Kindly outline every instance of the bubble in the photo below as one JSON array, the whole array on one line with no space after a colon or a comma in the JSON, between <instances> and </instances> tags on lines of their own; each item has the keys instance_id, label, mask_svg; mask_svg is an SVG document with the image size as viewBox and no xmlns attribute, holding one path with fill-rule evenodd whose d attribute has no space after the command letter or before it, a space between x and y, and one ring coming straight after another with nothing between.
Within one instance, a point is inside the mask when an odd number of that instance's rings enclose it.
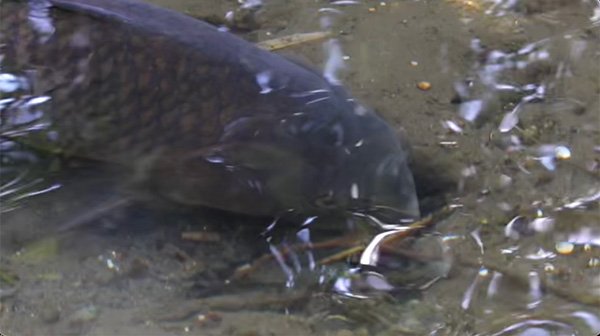
<instances>
[{"instance_id":1,"label":"bubble","mask_svg":"<svg viewBox=\"0 0 600 336\"><path fill-rule=\"evenodd\" d=\"M557 146L555 149L555 155L556 159L563 160L565 160L570 159L571 155L570 149L564 146Z\"/></svg>"},{"instance_id":2,"label":"bubble","mask_svg":"<svg viewBox=\"0 0 600 336\"><path fill-rule=\"evenodd\" d=\"M556 251L560 254L567 255L573 253L575 245L569 242L557 242L555 246Z\"/></svg>"}]
</instances>

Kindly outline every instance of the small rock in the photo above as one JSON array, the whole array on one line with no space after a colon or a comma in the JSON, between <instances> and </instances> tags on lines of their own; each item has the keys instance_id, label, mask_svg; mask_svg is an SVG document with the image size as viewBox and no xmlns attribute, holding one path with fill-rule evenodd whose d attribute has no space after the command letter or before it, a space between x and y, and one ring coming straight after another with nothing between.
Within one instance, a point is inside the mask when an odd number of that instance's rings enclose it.
<instances>
[{"instance_id":1,"label":"small rock","mask_svg":"<svg viewBox=\"0 0 600 336\"><path fill-rule=\"evenodd\" d=\"M93 279L96 283L100 285L104 285L108 284L116 278L117 273L107 268L98 268L98 269L95 275L94 273Z\"/></svg>"},{"instance_id":2,"label":"small rock","mask_svg":"<svg viewBox=\"0 0 600 336\"><path fill-rule=\"evenodd\" d=\"M423 91L427 91L431 89L432 85L430 82L424 81L419 81L416 86L421 90Z\"/></svg>"},{"instance_id":3,"label":"small rock","mask_svg":"<svg viewBox=\"0 0 600 336\"><path fill-rule=\"evenodd\" d=\"M93 305L89 305L78 310L73 313L69 319L69 323L72 325L79 325L90 322L94 320L98 317L99 312L98 308Z\"/></svg>"},{"instance_id":4,"label":"small rock","mask_svg":"<svg viewBox=\"0 0 600 336\"><path fill-rule=\"evenodd\" d=\"M213 312L209 312L205 314L200 314L196 316L195 323L198 327L206 328L209 327L213 327L217 325L222 321L222 317L219 313Z\"/></svg>"},{"instance_id":5,"label":"small rock","mask_svg":"<svg viewBox=\"0 0 600 336\"><path fill-rule=\"evenodd\" d=\"M57 323L60 318L60 312L57 307L52 304L48 303L47 303L42 306L40 311L39 312L39 316L41 320L45 323L50 324Z\"/></svg>"},{"instance_id":6,"label":"small rock","mask_svg":"<svg viewBox=\"0 0 600 336\"><path fill-rule=\"evenodd\" d=\"M500 189L504 189L508 187L512 184L512 179L510 176L503 174L502 174L498 177L497 186Z\"/></svg>"},{"instance_id":7,"label":"small rock","mask_svg":"<svg viewBox=\"0 0 600 336\"><path fill-rule=\"evenodd\" d=\"M141 278L145 276L148 272L149 266L149 262L146 260L138 258L132 260L127 270L127 274L132 278Z\"/></svg>"}]
</instances>

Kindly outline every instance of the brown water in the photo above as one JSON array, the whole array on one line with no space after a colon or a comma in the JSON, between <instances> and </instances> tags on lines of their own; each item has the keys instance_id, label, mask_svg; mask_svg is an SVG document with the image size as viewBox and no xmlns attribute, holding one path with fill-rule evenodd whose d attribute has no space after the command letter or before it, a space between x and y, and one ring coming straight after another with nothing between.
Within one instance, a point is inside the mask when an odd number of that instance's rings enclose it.
<instances>
[{"instance_id":1,"label":"brown water","mask_svg":"<svg viewBox=\"0 0 600 336\"><path fill-rule=\"evenodd\" d=\"M447 1L357 1L289 3L285 1L266 1L253 20L236 20L242 36L256 42L280 36L332 28L336 40L310 42L280 52L320 68L335 61L338 46L345 68L335 73L353 94L407 132L414 148L414 169L425 208L432 210L442 201L459 207L452 215L436 223L435 230L410 246L418 253L446 247L443 263L426 262L407 265L405 259L386 256L387 270L379 270L396 290L385 293L372 292L368 300L347 297L358 291L356 281L345 291L341 285L351 278L349 265L343 262L309 271L303 254L298 255L303 267L292 288L286 288L286 278L277 262L267 262L245 280L227 281L238 268L268 252L259 233L270 223L206 210L159 208L137 205L106 212L93 226L55 235L51 229L82 209L93 209L111 193L110 173L85 165L71 168L67 177L51 161L38 172L29 170L28 176L45 180L29 187L31 192L61 184L58 190L3 205L20 207L1 216L0 331L7 335L166 335L570 335L594 335L600 332L600 218L599 206L600 116L600 5L594 1ZM229 10L240 16L239 3L218 1L154 1L214 22L221 22ZM424 276L445 275L423 289L403 288ZM219 237L198 242L182 238L182 232L203 231ZM322 241L340 233L326 231L313 233L313 242ZM315 250L318 260L340 249ZM417 82L430 82L430 90L418 89Z\"/></svg>"}]
</instances>

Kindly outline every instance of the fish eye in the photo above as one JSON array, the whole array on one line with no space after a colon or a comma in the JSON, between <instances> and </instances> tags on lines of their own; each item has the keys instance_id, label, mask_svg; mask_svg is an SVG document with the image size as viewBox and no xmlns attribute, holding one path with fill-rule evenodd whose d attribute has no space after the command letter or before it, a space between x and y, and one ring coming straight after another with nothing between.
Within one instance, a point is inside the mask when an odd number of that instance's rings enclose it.
<instances>
[{"instance_id":1,"label":"fish eye","mask_svg":"<svg viewBox=\"0 0 600 336\"><path fill-rule=\"evenodd\" d=\"M340 122L336 122L332 124L322 126L316 125L314 121L305 121L298 127L291 125L288 126L288 132L293 135L300 133L311 137L314 141L320 145L336 146L337 147L342 146L344 141L344 128Z\"/></svg>"},{"instance_id":2,"label":"fish eye","mask_svg":"<svg viewBox=\"0 0 600 336\"><path fill-rule=\"evenodd\" d=\"M342 146L344 137L344 131L342 125L338 122L329 127L324 127L315 134L317 139L319 140L321 144L325 144L331 146L339 147Z\"/></svg>"}]
</instances>

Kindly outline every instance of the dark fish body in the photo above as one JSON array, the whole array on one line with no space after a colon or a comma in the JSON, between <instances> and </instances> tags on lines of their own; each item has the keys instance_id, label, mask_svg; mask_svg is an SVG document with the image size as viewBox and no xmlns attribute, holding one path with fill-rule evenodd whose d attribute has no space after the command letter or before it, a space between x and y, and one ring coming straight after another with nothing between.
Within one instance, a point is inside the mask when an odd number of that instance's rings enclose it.
<instances>
[{"instance_id":1,"label":"dark fish body","mask_svg":"<svg viewBox=\"0 0 600 336\"><path fill-rule=\"evenodd\" d=\"M412 176L407 165L406 149L394 130L378 116L352 99L342 87L330 83L318 73L197 20L178 13L132 0L51 0L24 2L3 2L0 6L0 54L4 55L1 72L15 68L30 79L29 94L51 96L44 118L51 126L39 134L33 134L29 141L35 145L50 141L66 155L75 155L123 165L132 169L133 175L155 193L185 204L208 206L245 214L274 216L290 210L309 215L329 211L358 212L389 208L408 216L418 217L418 209Z\"/></svg>"}]
</instances>

